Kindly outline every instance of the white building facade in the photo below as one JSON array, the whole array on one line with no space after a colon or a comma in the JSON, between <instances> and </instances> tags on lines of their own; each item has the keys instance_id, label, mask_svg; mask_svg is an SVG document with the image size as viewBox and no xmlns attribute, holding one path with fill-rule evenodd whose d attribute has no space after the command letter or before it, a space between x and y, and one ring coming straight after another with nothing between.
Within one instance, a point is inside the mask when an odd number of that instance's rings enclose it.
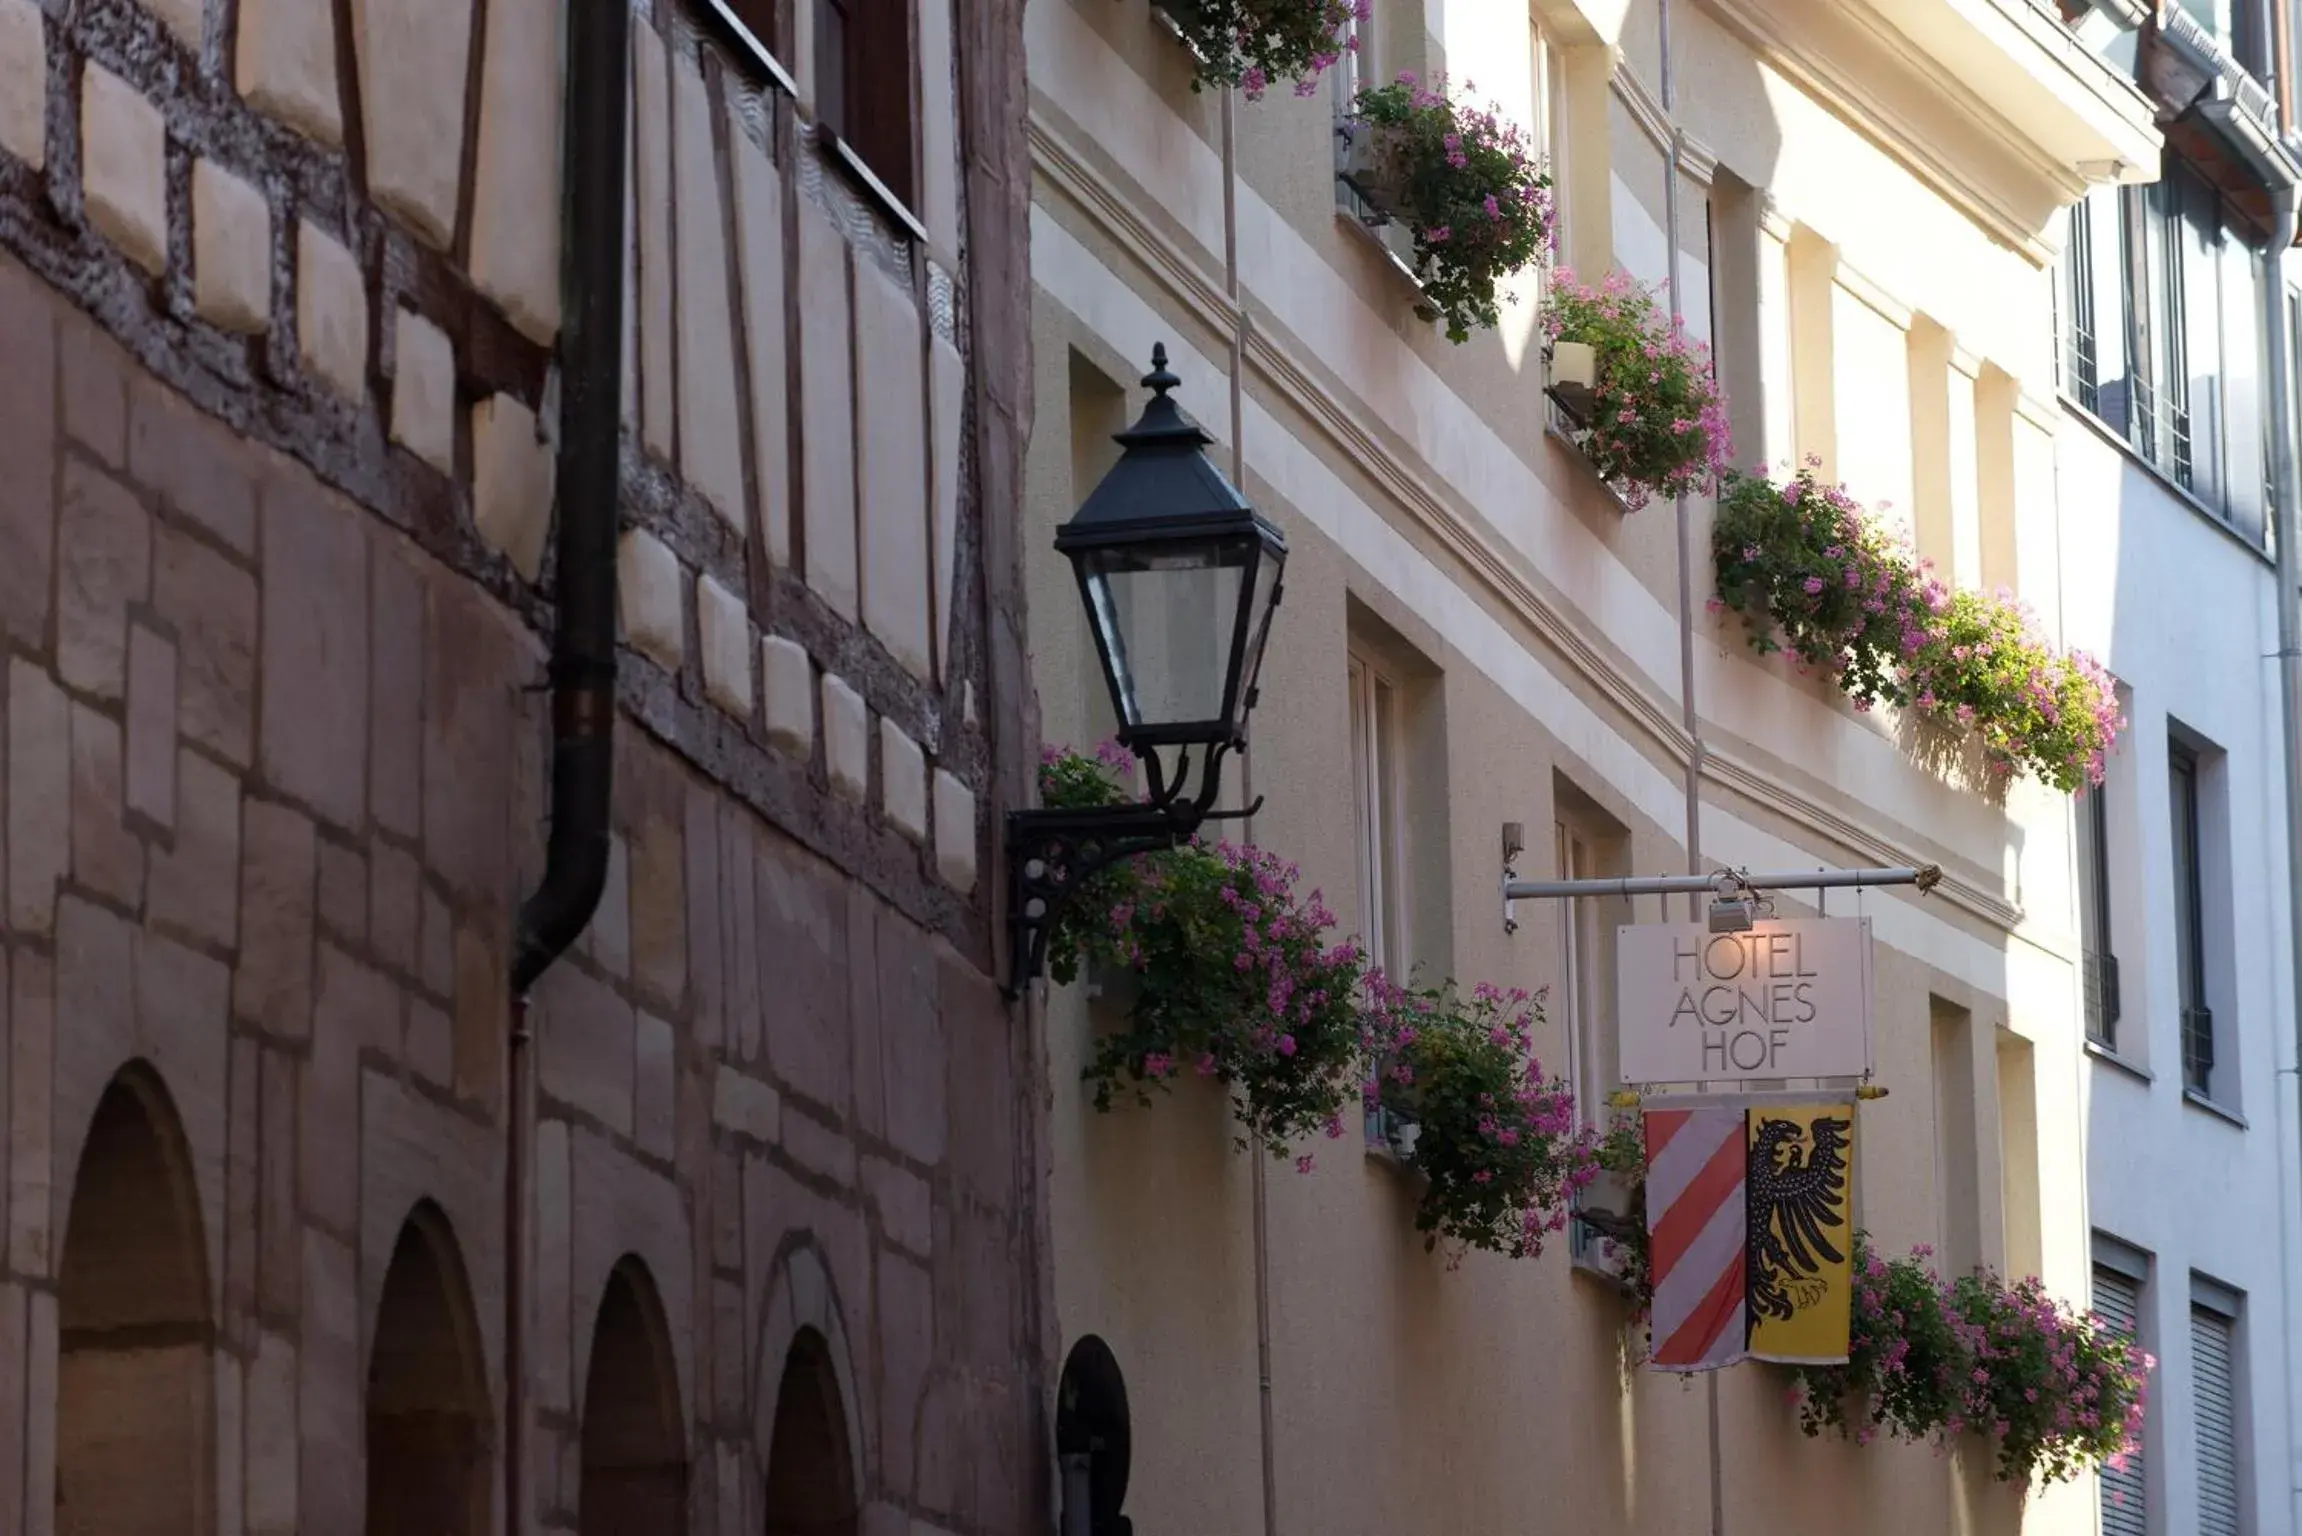
<instances>
[{"instance_id":1,"label":"white building facade","mask_svg":"<svg viewBox=\"0 0 2302 1536\"><path fill-rule=\"evenodd\" d=\"M2065 635L2101 655L2119 680L2131 724L2102 791L2075 804L2077 896L2087 984L2083 1121L2095 1302L2106 1312L2130 1315L2159 1362L2144 1458L2115 1477L2101 1522L2108 1533L2293 1531L2302 1485L2293 1414L2296 1400L2295 1009L2275 555L2279 497L2271 375L2291 345L2292 272L2273 274L2265 257L2291 239L2296 157L2281 135L2293 108L2270 89L2289 17L2242 4L2185 6L2130 23L2105 6L2080 25L2087 42L2148 90L2164 122L2165 149L2150 185L2098 190L2068 216L2057 280L2061 413L2056 456Z\"/></svg>"}]
</instances>

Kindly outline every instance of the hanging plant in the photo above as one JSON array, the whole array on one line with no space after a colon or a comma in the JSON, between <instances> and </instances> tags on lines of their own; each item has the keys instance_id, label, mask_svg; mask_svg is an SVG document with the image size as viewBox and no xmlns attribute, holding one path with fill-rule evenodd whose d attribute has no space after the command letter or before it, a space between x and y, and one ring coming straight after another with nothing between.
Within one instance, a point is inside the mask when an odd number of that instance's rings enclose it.
<instances>
[{"instance_id":1,"label":"hanging plant","mask_svg":"<svg viewBox=\"0 0 2302 1536\"><path fill-rule=\"evenodd\" d=\"M1347 125L1347 175L1377 209L1403 218L1414 237L1414 272L1452 342L1464 342L1473 326L1492 328L1499 323L1499 286L1505 280L1548 256L1553 218L1551 183L1521 129L1501 117L1497 108L1475 109L1449 99L1443 76L1425 88L1407 71L1393 83L1361 90Z\"/></svg>"},{"instance_id":2,"label":"hanging plant","mask_svg":"<svg viewBox=\"0 0 2302 1536\"><path fill-rule=\"evenodd\" d=\"M1632 1320L1643 1320L1652 1308L1652 1282L1645 1200L1645 1147L1642 1115L1635 1112L1617 1115L1604 1135L1598 1139L1593 1152L1600 1178L1581 1192L1573 1219L1582 1225L1588 1239L1595 1243L1598 1257L1609 1266L1631 1307ZM1604 1210L1594 1207L1602 1189L1609 1191Z\"/></svg>"},{"instance_id":3,"label":"hanging plant","mask_svg":"<svg viewBox=\"0 0 2302 1536\"><path fill-rule=\"evenodd\" d=\"M1383 1107L1420 1128L1413 1144L1412 1164L1428 1179L1415 1217L1428 1249L1446 1242L1457 1262L1465 1249L1480 1249L1516 1258L1540 1254L1545 1236L1565 1227L1573 1194L1597 1176L1596 1136L1579 1128L1572 1094L1563 1081L1546 1077L1532 1054L1532 1028L1542 1020L1541 1000L1517 989L1505 993L1482 983L1466 999L1452 983L1436 988L1404 989L1378 974L1369 977L1367 1045L1379 1071L1365 1088L1368 1108Z\"/></svg>"},{"instance_id":4,"label":"hanging plant","mask_svg":"<svg viewBox=\"0 0 2302 1536\"><path fill-rule=\"evenodd\" d=\"M1241 87L1249 100L1259 100L1273 81L1293 80L1297 96L1315 95L1320 75L1358 45L1351 25L1369 20L1372 0L1155 0L1199 61L1192 89Z\"/></svg>"},{"instance_id":5,"label":"hanging plant","mask_svg":"<svg viewBox=\"0 0 2302 1536\"><path fill-rule=\"evenodd\" d=\"M1858 1231L1854 1250L1855 1288L1848 1363L1794 1368L1802 1426L1810 1436L1831 1428L1864 1444L1882 1433L1905 1440L1941 1442L1963 1433L1978 1433L1995 1444L1996 1474L2003 1482L2066 1481L2097 1465L2119 1465L2140 1440L2152 1357L2091 1313L2075 1313L2050 1297L2035 1277L2010 1285L1982 1270L1945 1282L1926 1262L1931 1251L1922 1246L1905 1259L1884 1260Z\"/></svg>"},{"instance_id":6,"label":"hanging plant","mask_svg":"<svg viewBox=\"0 0 2302 1536\"><path fill-rule=\"evenodd\" d=\"M1880 703L1916 708L1947 727L1978 736L1987 765L1997 776L2025 772L2067 794L2101 782L2105 761L2123 727L2113 683L2099 663L2082 651L2061 651L2040 632L2032 613L2005 593L1953 592L1913 553L1902 535L1866 513L1843 489L1820 484L1812 460L1789 482L1779 484L1761 476L1729 476L1712 529L1719 607L1731 608L1743 618L1751 644L1761 655L1785 649L1847 691L1859 711Z\"/></svg>"},{"instance_id":7,"label":"hanging plant","mask_svg":"<svg viewBox=\"0 0 2302 1536\"><path fill-rule=\"evenodd\" d=\"M1260 848L1194 841L1109 867L1093 876L1060 911L1049 932L1049 969L1056 982L1069 984L1087 964L1124 973L1132 985L1124 1026L1101 1039L1083 1074L1101 1111L1128 1097L1143 1105L1186 1073L1227 1087L1242 1131L1239 1145L1258 1135L1275 1155L1292 1155L1291 1144L1316 1132L1337 1138L1363 1072L1358 998L1365 958L1357 941L1333 939L1334 917L1317 891L1299 896L1297 867ZM1112 805L1126 798L1113 774L1133 769L1125 753L1109 745L1095 758L1050 749L1039 779L1044 804L1071 808ZM1312 1160L1306 1153L1295 1160L1307 1172Z\"/></svg>"},{"instance_id":8,"label":"hanging plant","mask_svg":"<svg viewBox=\"0 0 2302 1536\"><path fill-rule=\"evenodd\" d=\"M1634 510L1656 497L1709 493L1726 471L1732 451L1725 406L1706 346L1695 342L1650 292L1617 270L1594 290L1563 268L1553 278L1544 312L1545 331L1552 343L1589 347L1594 375L1573 408L1580 419L1579 447L1601 478Z\"/></svg>"}]
</instances>

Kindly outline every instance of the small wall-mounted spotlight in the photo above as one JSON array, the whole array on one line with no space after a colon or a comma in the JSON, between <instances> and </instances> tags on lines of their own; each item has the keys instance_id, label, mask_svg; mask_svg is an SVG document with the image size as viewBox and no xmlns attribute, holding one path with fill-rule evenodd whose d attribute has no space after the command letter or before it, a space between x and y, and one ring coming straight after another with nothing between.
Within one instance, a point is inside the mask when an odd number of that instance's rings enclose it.
<instances>
[{"instance_id":1,"label":"small wall-mounted spotlight","mask_svg":"<svg viewBox=\"0 0 2302 1536\"><path fill-rule=\"evenodd\" d=\"M1754 899L1747 896L1714 898L1708 912L1708 928L1713 935L1746 932L1754 927L1757 914L1757 904Z\"/></svg>"}]
</instances>

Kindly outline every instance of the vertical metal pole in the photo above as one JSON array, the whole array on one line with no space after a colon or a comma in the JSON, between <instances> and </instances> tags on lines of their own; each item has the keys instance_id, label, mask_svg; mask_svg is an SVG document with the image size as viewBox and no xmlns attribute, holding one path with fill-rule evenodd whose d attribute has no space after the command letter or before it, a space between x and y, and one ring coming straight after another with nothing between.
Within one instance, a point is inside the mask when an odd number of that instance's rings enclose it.
<instances>
[{"instance_id":1,"label":"vertical metal pole","mask_svg":"<svg viewBox=\"0 0 2302 1536\"><path fill-rule=\"evenodd\" d=\"M2297 1135L2302 1133L2302 547L2302 486L2297 485L2293 376L2295 361L2284 274L2286 253L2295 237L2298 193L2292 188L2275 194L2271 236L2262 261L2270 311L2268 402L2271 418L2272 473L2277 498L2275 541L2287 851L2290 1003L2294 1011L2295 1055L2291 1081L2278 1098L2281 1119L2292 1101ZM2302 1424L2302 1388L2291 1365L2295 1357L2294 1340L2288 1336L2286 1376L2289 1498L2298 1528L2302 1528L2302 1475L2295 1472L2292 1451ZM2294 1222L2302 1218L2289 1191L2282 1187L2282 1262L2292 1264ZM2285 1277L2289 1298L2287 1329L2295 1327L2292 1303L2294 1276L2289 1268ZM2278 1159L2283 1187L2289 1179L2283 1148Z\"/></svg>"},{"instance_id":2,"label":"vertical metal pole","mask_svg":"<svg viewBox=\"0 0 2302 1536\"><path fill-rule=\"evenodd\" d=\"M1693 619L1693 541L1688 497L1682 490L1675 499L1682 721L1688 740L1684 777L1686 867L1691 875L1702 871L1700 777L1705 752L1695 691L1695 653ZM1669 132L1666 158L1665 211L1667 297L1674 326L1684 315L1681 288L1681 239L1680 184L1683 132L1676 119L1676 87L1671 28L1671 0L1657 0L1660 108ZM1718 1372L1705 1373L1711 1536L1724 1536L1722 1430ZM1700 916L1702 897L1690 895L1690 916Z\"/></svg>"},{"instance_id":3,"label":"vertical metal pole","mask_svg":"<svg viewBox=\"0 0 2302 1536\"><path fill-rule=\"evenodd\" d=\"M1250 1148L1263 1536L1275 1536L1278 1529L1270 1294L1266 1150L1260 1136L1254 1136ZM1244 373L1247 315L1241 292L1238 262L1236 88L1226 88L1221 105L1225 290L1233 309L1230 368L1231 479L1244 493ZM1251 757L1243 744L1239 753L1242 806L1253 805ZM1252 818L1242 822L1242 840L1253 843Z\"/></svg>"}]
</instances>

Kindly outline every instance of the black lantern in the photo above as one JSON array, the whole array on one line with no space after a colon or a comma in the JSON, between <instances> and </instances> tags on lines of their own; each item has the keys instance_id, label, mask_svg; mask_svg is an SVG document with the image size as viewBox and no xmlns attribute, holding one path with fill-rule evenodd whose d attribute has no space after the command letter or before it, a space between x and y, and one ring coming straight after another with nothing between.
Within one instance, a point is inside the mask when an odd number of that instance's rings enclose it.
<instances>
[{"instance_id":1,"label":"black lantern","mask_svg":"<svg viewBox=\"0 0 2302 1536\"><path fill-rule=\"evenodd\" d=\"M1131 749L1189 745L1210 750L1240 745L1287 549L1282 533L1254 510L1204 453L1213 440L1168 395L1181 382L1168 371L1164 344L1154 347L1153 372L1141 381L1155 393L1135 427L1116 435L1124 454L1056 537L1056 548L1073 562L1120 728L1119 740Z\"/></svg>"},{"instance_id":2,"label":"black lantern","mask_svg":"<svg viewBox=\"0 0 2302 1536\"><path fill-rule=\"evenodd\" d=\"M1124 453L1056 537L1056 549L1072 561L1124 746L1143 760L1151 789L1146 803L1084 811L1035 810L1010 813L1011 919L1016 947L1011 987L1017 989L1040 969L1048 913L1084 878L1113 861L1177 842L1213 816L1223 756L1242 747L1288 548L1280 531L1256 511L1205 454L1213 440L1169 396L1179 384L1159 343L1143 385L1154 393L1134 427L1115 436ZM1199 784L1187 792L1196 754Z\"/></svg>"}]
</instances>

